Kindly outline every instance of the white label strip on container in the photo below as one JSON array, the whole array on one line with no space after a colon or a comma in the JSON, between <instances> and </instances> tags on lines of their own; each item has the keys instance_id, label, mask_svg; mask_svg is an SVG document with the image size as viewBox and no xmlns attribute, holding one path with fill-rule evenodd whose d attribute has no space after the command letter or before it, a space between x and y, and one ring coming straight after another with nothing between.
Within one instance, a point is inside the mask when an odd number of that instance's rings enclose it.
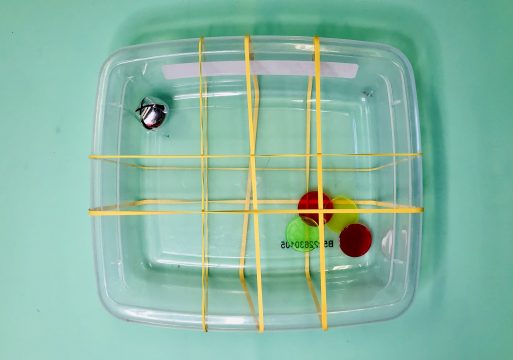
<instances>
[{"instance_id":1,"label":"white label strip on container","mask_svg":"<svg viewBox=\"0 0 513 360\"><path fill-rule=\"evenodd\" d=\"M310 61L285 61L263 60L255 60L251 62L251 74L260 75L311 76L315 75L314 63ZM214 61L202 63L202 73L204 77L213 76L245 75L245 65L244 61ZM358 69L358 65L350 63L326 62L322 62L320 72L322 77L346 78L351 79L356 76ZM162 66L163 75L167 80L197 77L199 73L199 65L196 63L168 64Z\"/></svg>"}]
</instances>

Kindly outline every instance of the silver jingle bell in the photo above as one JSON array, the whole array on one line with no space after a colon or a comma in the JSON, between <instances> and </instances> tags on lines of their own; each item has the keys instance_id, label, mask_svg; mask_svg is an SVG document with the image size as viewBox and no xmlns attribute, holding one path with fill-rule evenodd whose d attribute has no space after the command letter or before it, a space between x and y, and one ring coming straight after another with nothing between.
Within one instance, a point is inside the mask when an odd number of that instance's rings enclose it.
<instances>
[{"instance_id":1,"label":"silver jingle bell","mask_svg":"<svg viewBox=\"0 0 513 360\"><path fill-rule=\"evenodd\" d=\"M165 120L168 112L168 106L161 100L157 98L149 97L144 97L141 101L139 107L135 110L141 123L146 129L150 130L154 130L161 126Z\"/></svg>"}]
</instances>

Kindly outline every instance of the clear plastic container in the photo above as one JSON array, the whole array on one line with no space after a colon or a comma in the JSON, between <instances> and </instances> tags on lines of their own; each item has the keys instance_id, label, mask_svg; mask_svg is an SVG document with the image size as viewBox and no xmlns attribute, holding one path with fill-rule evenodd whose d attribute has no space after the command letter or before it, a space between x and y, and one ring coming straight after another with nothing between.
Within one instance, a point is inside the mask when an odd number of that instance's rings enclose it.
<instances>
[{"instance_id":1,"label":"clear plastic container","mask_svg":"<svg viewBox=\"0 0 513 360\"><path fill-rule=\"evenodd\" d=\"M92 156L92 217L99 293L107 310L125 320L196 329L262 330L330 327L386 319L399 315L409 306L415 290L419 263L422 215L422 165L416 94L411 65L401 52L383 44L320 38L320 93L315 93L316 86L313 38L301 37L251 37L251 77L252 103L255 150L252 155L249 131L245 43L243 37L205 38L201 56L198 52L200 39L172 41L125 48L112 55L105 64L100 76ZM298 201L305 192L318 190L318 159L322 159L322 191L333 199L340 197L355 201L348 213L327 213L365 225L372 234L372 246L363 256L348 257L339 246L340 230L333 231L329 221L324 226L325 248L321 255L322 240L306 249L287 238L287 226L298 217ZM156 97L169 108L165 121L157 130L148 130L141 125L136 110L144 97ZM317 95L320 95L322 155L317 155ZM253 201L251 185L254 178L258 198ZM255 242L255 216L258 220L258 246ZM310 223L311 230L320 234L319 226ZM324 255L324 276L320 276ZM199 57L203 72L199 77ZM254 158L254 177L250 160Z\"/></svg>"}]
</instances>

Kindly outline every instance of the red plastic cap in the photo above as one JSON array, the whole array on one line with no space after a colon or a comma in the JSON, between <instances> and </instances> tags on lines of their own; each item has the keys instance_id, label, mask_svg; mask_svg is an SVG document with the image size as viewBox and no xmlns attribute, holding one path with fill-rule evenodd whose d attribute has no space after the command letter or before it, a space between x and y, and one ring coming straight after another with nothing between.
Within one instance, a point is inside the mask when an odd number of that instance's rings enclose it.
<instances>
[{"instance_id":1,"label":"red plastic cap","mask_svg":"<svg viewBox=\"0 0 513 360\"><path fill-rule=\"evenodd\" d=\"M300 200L298 204L298 210L314 209L318 209L318 191L312 191L303 195ZM314 213L305 213L303 214L299 214L303 221L309 225L317 226L319 223L319 218L318 214ZM323 193L323 209L333 209L333 203L330 197ZM324 223L328 222L334 214L324 214Z\"/></svg>"},{"instance_id":2,"label":"red plastic cap","mask_svg":"<svg viewBox=\"0 0 513 360\"><path fill-rule=\"evenodd\" d=\"M372 235L369 229L365 226L361 224L350 224L342 231L339 238L340 240L340 247L343 252L347 255L351 257L358 257L362 256L367 253L370 248L372 244Z\"/></svg>"}]
</instances>

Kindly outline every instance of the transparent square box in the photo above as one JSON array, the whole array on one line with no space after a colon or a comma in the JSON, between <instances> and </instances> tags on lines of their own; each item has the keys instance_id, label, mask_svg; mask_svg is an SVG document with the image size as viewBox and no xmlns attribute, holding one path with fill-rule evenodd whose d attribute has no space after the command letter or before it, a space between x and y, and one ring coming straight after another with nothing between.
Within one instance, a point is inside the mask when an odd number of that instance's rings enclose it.
<instances>
[{"instance_id":1,"label":"transparent square box","mask_svg":"<svg viewBox=\"0 0 513 360\"><path fill-rule=\"evenodd\" d=\"M102 302L111 313L125 320L200 330L256 330L325 328L392 318L405 311L413 299L419 265L422 216L422 156L415 84L411 64L400 51L384 44L320 38L318 51L311 37L251 36L249 59L244 37L191 39L140 45L119 50L106 61L100 76L92 151L92 200L91 209L98 289ZM305 252L287 246L286 225L299 215L297 202L305 192L320 189L332 198L343 196L356 202L358 220L372 232L372 244L365 256L349 257L339 248L339 233L324 225L324 244ZM154 131L142 127L135 110L147 96L161 99L169 108L164 124ZM249 122L248 100L254 116ZM321 57L316 70L315 52ZM258 215L258 235L254 230ZM317 127L318 112L322 120ZM322 172L322 184L317 183Z\"/></svg>"}]
</instances>

